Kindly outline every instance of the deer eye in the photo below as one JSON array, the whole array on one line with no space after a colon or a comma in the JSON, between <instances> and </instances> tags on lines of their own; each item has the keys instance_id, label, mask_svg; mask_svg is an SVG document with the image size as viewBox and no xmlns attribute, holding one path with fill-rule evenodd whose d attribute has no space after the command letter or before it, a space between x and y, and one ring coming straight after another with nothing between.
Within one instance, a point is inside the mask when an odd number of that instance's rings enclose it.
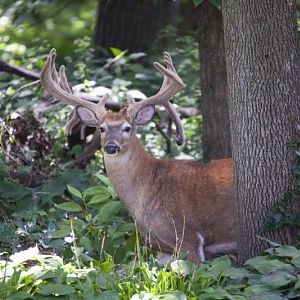
<instances>
[{"instance_id":1,"label":"deer eye","mask_svg":"<svg viewBox=\"0 0 300 300\"><path fill-rule=\"evenodd\" d=\"M126 127L125 126L123 130L126 132L130 132L131 128L132 127L127 126Z\"/></svg>"},{"instance_id":2,"label":"deer eye","mask_svg":"<svg viewBox=\"0 0 300 300\"><path fill-rule=\"evenodd\" d=\"M104 133L105 132L105 128L101 126L99 129L101 133Z\"/></svg>"}]
</instances>

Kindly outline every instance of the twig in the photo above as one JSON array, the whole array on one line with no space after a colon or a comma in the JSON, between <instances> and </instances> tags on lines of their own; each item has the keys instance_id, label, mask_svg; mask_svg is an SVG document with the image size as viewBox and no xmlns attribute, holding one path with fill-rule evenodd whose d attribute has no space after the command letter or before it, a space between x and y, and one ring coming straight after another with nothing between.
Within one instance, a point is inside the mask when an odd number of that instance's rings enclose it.
<instances>
[{"instance_id":1,"label":"twig","mask_svg":"<svg viewBox=\"0 0 300 300\"><path fill-rule=\"evenodd\" d=\"M21 67L18 67L10 64L4 61L0 60L0 71L3 71L9 73L14 74L27 79L36 81L40 79L40 77L39 73L33 72Z\"/></svg>"},{"instance_id":2,"label":"twig","mask_svg":"<svg viewBox=\"0 0 300 300\"><path fill-rule=\"evenodd\" d=\"M19 88L14 95L14 96L24 89L30 86L34 85L38 83L40 83L40 79L37 80L32 82L24 85Z\"/></svg>"}]
</instances>

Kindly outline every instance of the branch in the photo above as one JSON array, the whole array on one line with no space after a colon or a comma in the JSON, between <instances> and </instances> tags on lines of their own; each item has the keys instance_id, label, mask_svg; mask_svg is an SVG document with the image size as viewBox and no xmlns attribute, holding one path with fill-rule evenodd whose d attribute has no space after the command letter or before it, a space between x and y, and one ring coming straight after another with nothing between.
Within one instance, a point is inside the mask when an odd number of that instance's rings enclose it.
<instances>
[{"instance_id":1,"label":"branch","mask_svg":"<svg viewBox=\"0 0 300 300\"><path fill-rule=\"evenodd\" d=\"M0 60L0 71L1 71L17 75L18 76L34 81L40 80L40 76L39 73L33 72L21 67L18 67L10 64L4 61ZM177 110L181 117L182 118L188 118L190 117L199 115L199 111L197 108L191 107L183 107L177 106ZM126 106L121 106L120 104L113 101L108 101L104 106L108 109L117 111L122 109L122 108ZM85 99L89 101L94 101L98 98L87 93L79 92L77 94ZM26 87L25 85L22 89Z\"/></svg>"},{"instance_id":2,"label":"branch","mask_svg":"<svg viewBox=\"0 0 300 300\"><path fill-rule=\"evenodd\" d=\"M0 71L3 71L9 73L14 74L27 79L35 81L40 79L40 77L39 73L33 72L21 67L14 66L4 61L0 60Z\"/></svg>"}]
</instances>

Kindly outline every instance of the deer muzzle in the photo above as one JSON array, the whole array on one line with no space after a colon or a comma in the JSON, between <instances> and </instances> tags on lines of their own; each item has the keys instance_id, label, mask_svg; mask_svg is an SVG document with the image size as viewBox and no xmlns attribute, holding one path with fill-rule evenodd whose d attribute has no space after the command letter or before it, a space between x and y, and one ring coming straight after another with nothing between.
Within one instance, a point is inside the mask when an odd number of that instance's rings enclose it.
<instances>
[{"instance_id":1,"label":"deer muzzle","mask_svg":"<svg viewBox=\"0 0 300 300\"><path fill-rule=\"evenodd\" d=\"M115 143L110 142L105 146L104 150L107 154L111 155L115 155L119 153L120 151L120 146Z\"/></svg>"}]
</instances>

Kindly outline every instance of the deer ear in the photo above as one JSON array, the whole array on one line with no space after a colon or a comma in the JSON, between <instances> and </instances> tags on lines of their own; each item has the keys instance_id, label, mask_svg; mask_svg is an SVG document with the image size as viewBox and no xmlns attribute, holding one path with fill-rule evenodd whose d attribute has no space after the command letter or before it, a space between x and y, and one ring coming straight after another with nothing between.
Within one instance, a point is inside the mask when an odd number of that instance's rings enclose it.
<instances>
[{"instance_id":1,"label":"deer ear","mask_svg":"<svg viewBox=\"0 0 300 300\"><path fill-rule=\"evenodd\" d=\"M96 127L98 124L98 120L94 112L89 109L82 106L77 106L76 109L77 115L83 124L84 124L91 127Z\"/></svg>"},{"instance_id":2,"label":"deer ear","mask_svg":"<svg viewBox=\"0 0 300 300\"><path fill-rule=\"evenodd\" d=\"M135 124L133 125L140 126L145 125L150 122L153 117L155 110L154 106L149 106L142 108L137 114L133 122Z\"/></svg>"}]
</instances>

